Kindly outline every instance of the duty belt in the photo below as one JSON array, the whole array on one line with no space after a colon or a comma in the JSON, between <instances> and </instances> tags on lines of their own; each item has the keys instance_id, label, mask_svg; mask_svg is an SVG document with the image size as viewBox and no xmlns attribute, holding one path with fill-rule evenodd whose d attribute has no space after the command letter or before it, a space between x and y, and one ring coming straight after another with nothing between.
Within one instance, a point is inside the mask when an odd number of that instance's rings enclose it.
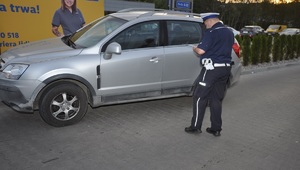
<instances>
[{"instance_id":1,"label":"duty belt","mask_svg":"<svg viewBox=\"0 0 300 170\"><path fill-rule=\"evenodd\" d=\"M207 70L213 70L215 66L216 67L229 67L232 65L228 63L213 63L211 59L209 58L204 58L203 60L202 58L202 63L206 69Z\"/></svg>"},{"instance_id":2,"label":"duty belt","mask_svg":"<svg viewBox=\"0 0 300 170\"><path fill-rule=\"evenodd\" d=\"M214 65L213 63L214 67L223 67L228 66L228 67L232 65L228 63L214 63Z\"/></svg>"}]
</instances>

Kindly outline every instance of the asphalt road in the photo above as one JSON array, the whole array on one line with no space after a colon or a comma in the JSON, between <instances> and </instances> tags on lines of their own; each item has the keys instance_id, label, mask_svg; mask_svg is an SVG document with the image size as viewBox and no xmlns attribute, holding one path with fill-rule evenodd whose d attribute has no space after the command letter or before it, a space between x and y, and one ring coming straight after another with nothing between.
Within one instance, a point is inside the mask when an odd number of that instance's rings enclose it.
<instances>
[{"instance_id":1,"label":"asphalt road","mask_svg":"<svg viewBox=\"0 0 300 170\"><path fill-rule=\"evenodd\" d=\"M61 128L52 127L43 122L37 113L33 114L19 114L1 103L0 108L0 170L33 170L37 169L74 170L90 169L105 170L199 170L229 169L250 170L256 169L261 170L292 170L300 168L300 104L300 64L251 74L242 75L239 83L228 91L223 104L223 129L221 137L215 137L205 132L197 135L184 133L184 127L189 125L192 114L192 97L184 97L102 107L89 110L85 118L79 124ZM208 108L203 125L203 130L210 125Z\"/></svg>"}]
</instances>

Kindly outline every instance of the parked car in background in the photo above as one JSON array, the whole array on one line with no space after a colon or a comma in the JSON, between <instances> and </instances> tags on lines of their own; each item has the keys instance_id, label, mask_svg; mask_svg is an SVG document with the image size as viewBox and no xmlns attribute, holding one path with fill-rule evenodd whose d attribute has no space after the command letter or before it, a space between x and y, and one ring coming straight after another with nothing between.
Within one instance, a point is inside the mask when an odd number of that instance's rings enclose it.
<instances>
[{"instance_id":1,"label":"parked car in background","mask_svg":"<svg viewBox=\"0 0 300 170\"><path fill-rule=\"evenodd\" d=\"M260 26L254 25L250 25L243 27L240 31L240 36L247 36L252 37L258 34L264 34L265 30Z\"/></svg>"},{"instance_id":2,"label":"parked car in background","mask_svg":"<svg viewBox=\"0 0 300 170\"><path fill-rule=\"evenodd\" d=\"M287 28L278 34L283 35L296 35L300 34L300 29L298 28Z\"/></svg>"},{"instance_id":3,"label":"parked car in background","mask_svg":"<svg viewBox=\"0 0 300 170\"><path fill-rule=\"evenodd\" d=\"M79 122L85 115L89 105L93 107L137 101L192 95L195 80L201 70L199 58L194 53L191 46L197 45L201 40L205 27L199 14L195 14L163 10L152 10L133 9L121 11L104 16L82 28L73 34L58 38L53 38L30 43L12 48L0 55L0 100L15 110L22 112L31 112L38 111L43 120L50 125L59 127L73 124ZM233 45L232 56L232 69L230 78L228 82L228 87L238 82L241 72L241 65L239 57L239 46L237 42Z\"/></svg>"},{"instance_id":4,"label":"parked car in background","mask_svg":"<svg viewBox=\"0 0 300 170\"><path fill-rule=\"evenodd\" d=\"M287 25L271 25L266 29L266 33L269 35L273 35L278 34L283 31L283 30L287 28Z\"/></svg>"},{"instance_id":5,"label":"parked car in background","mask_svg":"<svg viewBox=\"0 0 300 170\"><path fill-rule=\"evenodd\" d=\"M226 26L233 32L234 36L236 36L240 35L240 31L238 31L232 27Z\"/></svg>"}]
</instances>

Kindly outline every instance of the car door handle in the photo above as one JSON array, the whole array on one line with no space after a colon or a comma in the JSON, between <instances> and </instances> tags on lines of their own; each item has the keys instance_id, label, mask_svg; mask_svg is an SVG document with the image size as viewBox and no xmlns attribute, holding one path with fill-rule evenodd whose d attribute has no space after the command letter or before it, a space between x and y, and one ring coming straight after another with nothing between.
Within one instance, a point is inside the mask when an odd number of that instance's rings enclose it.
<instances>
[{"instance_id":1,"label":"car door handle","mask_svg":"<svg viewBox=\"0 0 300 170\"><path fill-rule=\"evenodd\" d=\"M158 57L152 57L149 61L154 63L158 63L159 60Z\"/></svg>"}]
</instances>

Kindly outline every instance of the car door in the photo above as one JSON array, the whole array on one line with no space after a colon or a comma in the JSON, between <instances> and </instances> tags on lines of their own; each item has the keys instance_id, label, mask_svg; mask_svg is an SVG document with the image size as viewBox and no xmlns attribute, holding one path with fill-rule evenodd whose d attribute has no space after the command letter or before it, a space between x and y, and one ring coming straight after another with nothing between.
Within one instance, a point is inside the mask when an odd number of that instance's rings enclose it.
<instances>
[{"instance_id":1,"label":"car door","mask_svg":"<svg viewBox=\"0 0 300 170\"><path fill-rule=\"evenodd\" d=\"M121 54L114 54L110 60L106 60L101 57L101 64L100 68L101 76L101 87L100 89L104 102L119 100L137 99L152 96L156 96L161 95L161 89L162 69L164 61L164 54L163 47L159 46L159 21L152 21L137 24L130 27L120 33L108 42L109 43L116 42L120 44L122 48Z\"/></svg>"},{"instance_id":2,"label":"car door","mask_svg":"<svg viewBox=\"0 0 300 170\"><path fill-rule=\"evenodd\" d=\"M165 94L169 94L190 92L192 86L194 82L200 71L200 64L199 59L192 49L191 45L198 45L202 36L202 27L199 23L195 22L183 21L167 21L167 26L168 34L168 46L165 46L165 63L163 69L162 89Z\"/></svg>"}]
</instances>

